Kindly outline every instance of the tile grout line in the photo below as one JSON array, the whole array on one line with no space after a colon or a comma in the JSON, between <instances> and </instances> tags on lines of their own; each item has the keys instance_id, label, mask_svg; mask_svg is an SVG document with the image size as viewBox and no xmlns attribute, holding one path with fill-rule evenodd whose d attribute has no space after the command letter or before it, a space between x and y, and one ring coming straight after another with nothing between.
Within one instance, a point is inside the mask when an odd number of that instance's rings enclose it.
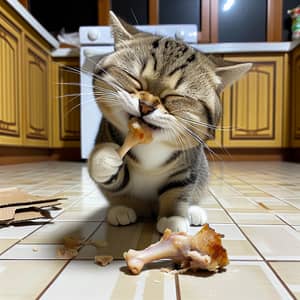
<instances>
[{"instance_id":1,"label":"tile grout line","mask_svg":"<svg viewBox=\"0 0 300 300\"><path fill-rule=\"evenodd\" d=\"M182 299L181 296L180 288L179 275L176 273L174 276L175 283L176 295L176 300L180 300Z\"/></svg>"},{"instance_id":2,"label":"tile grout line","mask_svg":"<svg viewBox=\"0 0 300 300\"><path fill-rule=\"evenodd\" d=\"M231 218L233 222L238 228L242 233L248 241L262 258L264 263L269 266L269 264L268 262L262 254L257 248L255 245L244 232L231 216L227 210L226 210L222 204L218 199L214 193L210 188L209 190L210 192L215 199L224 210L227 215ZM295 299L295 297L294 295L287 285L283 281L277 273L273 268L270 268L273 273L277 279L281 282L283 286L293 299ZM239 260L242 261L244 260Z\"/></svg>"},{"instance_id":3,"label":"tile grout line","mask_svg":"<svg viewBox=\"0 0 300 300\"><path fill-rule=\"evenodd\" d=\"M70 263L73 259L69 259L71 260L67 260L65 264L63 266L52 278L48 283L42 290L35 299L37 300L41 298L42 296L54 282L59 276L63 271Z\"/></svg>"},{"instance_id":4,"label":"tile grout line","mask_svg":"<svg viewBox=\"0 0 300 300\"><path fill-rule=\"evenodd\" d=\"M63 271L71 262L72 261L76 261L75 258L73 258L67 261L67 262L59 271L49 282L43 290L41 291L36 299L36 300L40 299L43 295L55 281L60 275ZM103 222L101 222L96 228L85 240L88 240L101 226ZM80 247L78 251L79 252L84 245Z\"/></svg>"},{"instance_id":5,"label":"tile grout line","mask_svg":"<svg viewBox=\"0 0 300 300\"><path fill-rule=\"evenodd\" d=\"M272 267L269 261L266 261L266 263L268 266L272 271L276 277L286 289L294 300L297 300L296 296L293 293L289 288L287 283L285 283L283 279L278 275L280 274L277 274L276 270Z\"/></svg>"},{"instance_id":6,"label":"tile grout line","mask_svg":"<svg viewBox=\"0 0 300 300\"><path fill-rule=\"evenodd\" d=\"M20 240L18 239L17 241L7 248L1 252L0 253L0 259L1 261L1 256L6 252L12 248L19 243ZM1 238L0 240L1 242Z\"/></svg>"},{"instance_id":7,"label":"tile grout line","mask_svg":"<svg viewBox=\"0 0 300 300\"><path fill-rule=\"evenodd\" d=\"M292 225L287 222L281 217L277 215L275 216L278 218L285 224L293 230L296 231L296 229L292 226L294 225Z\"/></svg>"}]
</instances>

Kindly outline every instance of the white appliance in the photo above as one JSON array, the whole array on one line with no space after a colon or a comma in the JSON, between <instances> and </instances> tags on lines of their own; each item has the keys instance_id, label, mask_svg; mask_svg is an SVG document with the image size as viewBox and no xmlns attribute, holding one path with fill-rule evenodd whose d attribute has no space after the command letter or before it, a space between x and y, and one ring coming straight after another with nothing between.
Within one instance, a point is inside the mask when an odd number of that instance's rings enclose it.
<instances>
[{"instance_id":1,"label":"white appliance","mask_svg":"<svg viewBox=\"0 0 300 300\"><path fill-rule=\"evenodd\" d=\"M101 119L101 113L97 105L93 94L92 79L92 75L95 65L102 56L114 51L113 46L113 40L111 34L110 27L106 26L100 26L96 27L80 27L80 51L81 83L81 156L83 159L87 159L94 145L96 136L98 132ZM145 25L143 26L136 26L139 30L183 40L187 43L192 44L197 44L197 25Z\"/></svg>"}]
</instances>

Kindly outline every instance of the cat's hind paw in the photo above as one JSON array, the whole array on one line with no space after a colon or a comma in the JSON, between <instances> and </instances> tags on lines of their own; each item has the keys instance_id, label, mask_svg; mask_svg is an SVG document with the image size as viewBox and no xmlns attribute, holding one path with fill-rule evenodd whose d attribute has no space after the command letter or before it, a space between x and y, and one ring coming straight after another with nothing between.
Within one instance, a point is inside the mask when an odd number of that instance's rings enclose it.
<instances>
[{"instance_id":1,"label":"cat's hind paw","mask_svg":"<svg viewBox=\"0 0 300 300\"><path fill-rule=\"evenodd\" d=\"M189 223L187 219L183 217L179 216L174 216L170 217L163 217L158 220L156 228L160 233L164 233L165 229L167 229L167 228L174 232L187 232L189 227Z\"/></svg>"},{"instance_id":2,"label":"cat's hind paw","mask_svg":"<svg viewBox=\"0 0 300 300\"><path fill-rule=\"evenodd\" d=\"M131 208L124 206L114 206L110 208L107 215L107 220L110 224L115 226L122 225L127 225L135 222L137 218L135 211Z\"/></svg>"},{"instance_id":3,"label":"cat's hind paw","mask_svg":"<svg viewBox=\"0 0 300 300\"><path fill-rule=\"evenodd\" d=\"M206 223L207 223L207 219L208 219L206 211L204 209L197 205L193 205L188 208L189 221L190 225L202 225Z\"/></svg>"}]
</instances>

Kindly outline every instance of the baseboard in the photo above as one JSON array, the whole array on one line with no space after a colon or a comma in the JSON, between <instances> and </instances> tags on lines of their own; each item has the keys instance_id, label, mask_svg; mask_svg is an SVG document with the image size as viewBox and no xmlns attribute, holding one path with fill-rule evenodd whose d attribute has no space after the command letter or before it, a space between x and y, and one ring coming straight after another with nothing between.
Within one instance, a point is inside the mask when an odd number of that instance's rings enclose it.
<instances>
[{"instance_id":1,"label":"baseboard","mask_svg":"<svg viewBox=\"0 0 300 300\"><path fill-rule=\"evenodd\" d=\"M206 151L208 160L213 161L287 161L300 162L300 148L280 149L276 149L270 148L266 149L240 148L216 148L212 148L211 151ZM49 160L64 161L82 161L80 153L80 148L47 149L37 148L13 147L7 146L0 146L0 165L45 161Z\"/></svg>"},{"instance_id":2,"label":"baseboard","mask_svg":"<svg viewBox=\"0 0 300 300\"><path fill-rule=\"evenodd\" d=\"M268 148L254 148L256 149L250 148L212 148L211 151L206 150L208 160L213 161L293 161L300 162L300 149Z\"/></svg>"},{"instance_id":3,"label":"baseboard","mask_svg":"<svg viewBox=\"0 0 300 300\"><path fill-rule=\"evenodd\" d=\"M81 160L80 152L80 148L74 148L54 149L32 148L22 147L0 146L0 165L11 164L25 163L34 162L54 160L77 161Z\"/></svg>"}]
</instances>

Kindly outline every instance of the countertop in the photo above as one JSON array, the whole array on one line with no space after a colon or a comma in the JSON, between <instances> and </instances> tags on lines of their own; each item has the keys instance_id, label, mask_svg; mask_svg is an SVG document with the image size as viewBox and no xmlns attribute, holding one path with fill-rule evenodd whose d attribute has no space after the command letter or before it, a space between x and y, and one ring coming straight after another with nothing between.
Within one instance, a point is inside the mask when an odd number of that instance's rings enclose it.
<instances>
[{"instance_id":1,"label":"countertop","mask_svg":"<svg viewBox=\"0 0 300 300\"><path fill-rule=\"evenodd\" d=\"M27 9L23 7L23 6L19 1L15 0L4 0L26 21L26 22L54 48L58 48L59 46L59 42L41 25L30 13Z\"/></svg>"},{"instance_id":2,"label":"countertop","mask_svg":"<svg viewBox=\"0 0 300 300\"><path fill-rule=\"evenodd\" d=\"M192 44L193 47L199 50L204 53L221 54L247 53L268 53L289 52L296 48L300 44L300 40L296 41L288 42L266 42L252 43L254 42L246 43L222 43L200 44ZM79 57L80 53L79 49L75 48L57 48L52 53L52 57ZM106 45L105 47L111 49L108 51L113 51L113 48Z\"/></svg>"},{"instance_id":3,"label":"countertop","mask_svg":"<svg viewBox=\"0 0 300 300\"><path fill-rule=\"evenodd\" d=\"M233 53L252 53L256 52L258 53L269 52L267 53L274 52L289 52L296 48L300 44L300 40L295 41L287 42L260 42L238 43L220 43L202 44L192 45L197 49L205 53L228 53L226 54Z\"/></svg>"}]
</instances>

